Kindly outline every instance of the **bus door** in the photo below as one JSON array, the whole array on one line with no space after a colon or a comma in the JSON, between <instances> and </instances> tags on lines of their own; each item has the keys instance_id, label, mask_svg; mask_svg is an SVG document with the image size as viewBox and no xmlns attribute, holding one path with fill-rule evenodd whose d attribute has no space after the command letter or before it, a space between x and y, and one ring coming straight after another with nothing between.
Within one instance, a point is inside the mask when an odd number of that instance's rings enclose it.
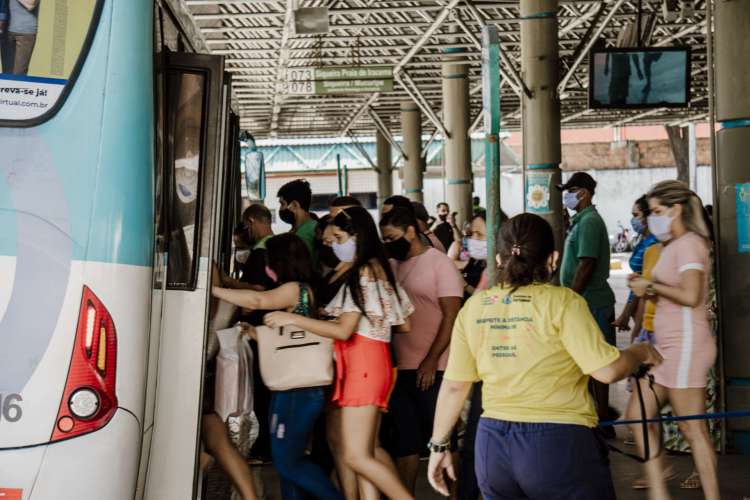
<instances>
[{"instance_id":1,"label":"bus door","mask_svg":"<svg viewBox=\"0 0 750 500\"><path fill-rule=\"evenodd\" d=\"M224 117L223 57L181 53L167 53L163 76L164 92L164 159L163 180L166 262L165 290L163 297L152 435L151 439L145 497L149 499L194 498L198 487L197 457L199 450L205 344L210 287L211 264L214 254L217 228L215 215L219 201L219 177L222 165Z\"/></svg>"}]
</instances>

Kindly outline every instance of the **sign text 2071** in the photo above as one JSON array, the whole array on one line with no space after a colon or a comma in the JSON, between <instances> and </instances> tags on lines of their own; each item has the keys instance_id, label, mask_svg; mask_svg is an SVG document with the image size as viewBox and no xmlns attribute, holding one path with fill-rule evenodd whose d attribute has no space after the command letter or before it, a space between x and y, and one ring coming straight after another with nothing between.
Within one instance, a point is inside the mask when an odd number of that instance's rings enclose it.
<instances>
[{"instance_id":1,"label":"sign text 2071","mask_svg":"<svg viewBox=\"0 0 750 500\"><path fill-rule=\"evenodd\" d=\"M11 423L19 421L21 419L23 412L19 403L23 401L21 394L8 394L6 395L0 394L0 421L4 420Z\"/></svg>"}]
</instances>

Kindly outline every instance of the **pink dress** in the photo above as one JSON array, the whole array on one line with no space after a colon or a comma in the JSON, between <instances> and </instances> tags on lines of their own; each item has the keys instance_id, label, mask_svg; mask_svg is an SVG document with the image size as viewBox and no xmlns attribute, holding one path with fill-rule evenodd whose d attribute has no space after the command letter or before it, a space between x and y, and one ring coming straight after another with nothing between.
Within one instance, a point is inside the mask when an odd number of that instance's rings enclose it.
<instances>
[{"instance_id":1,"label":"pink dress","mask_svg":"<svg viewBox=\"0 0 750 500\"><path fill-rule=\"evenodd\" d=\"M651 371L656 383L673 389L694 388L701 388L707 385L709 371L716 361L717 347L711 331L706 304L709 284L710 260L708 247L704 239L694 233L689 232L667 244L653 270L653 275L656 281L662 284L674 287L679 286L681 273L691 270L703 271L703 283L702 298L698 307L689 307L678 304L663 297L658 298L654 321L655 346L664 359L663 363Z\"/></svg>"}]
</instances>

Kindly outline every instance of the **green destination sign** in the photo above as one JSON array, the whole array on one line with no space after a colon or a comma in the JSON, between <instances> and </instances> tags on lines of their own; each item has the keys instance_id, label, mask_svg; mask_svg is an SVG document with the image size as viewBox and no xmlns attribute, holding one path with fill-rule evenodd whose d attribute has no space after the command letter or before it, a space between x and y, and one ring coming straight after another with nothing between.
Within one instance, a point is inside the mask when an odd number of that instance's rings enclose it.
<instances>
[{"instance_id":1,"label":"green destination sign","mask_svg":"<svg viewBox=\"0 0 750 500\"><path fill-rule=\"evenodd\" d=\"M315 82L315 93L320 94L364 93L383 92L389 92L393 90L393 79L373 79L361 80L357 80L319 80Z\"/></svg>"},{"instance_id":2,"label":"green destination sign","mask_svg":"<svg viewBox=\"0 0 750 500\"><path fill-rule=\"evenodd\" d=\"M292 69L288 72L287 90L289 94L334 94L359 93L391 92L393 88L393 66L331 66L320 68L306 68Z\"/></svg>"}]
</instances>

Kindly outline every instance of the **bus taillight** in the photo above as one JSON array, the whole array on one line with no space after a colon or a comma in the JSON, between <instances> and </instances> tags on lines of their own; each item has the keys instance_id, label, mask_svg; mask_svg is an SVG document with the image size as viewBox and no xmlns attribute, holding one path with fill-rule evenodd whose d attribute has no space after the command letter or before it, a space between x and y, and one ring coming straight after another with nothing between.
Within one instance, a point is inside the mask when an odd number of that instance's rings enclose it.
<instances>
[{"instance_id":1,"label":"bus taillight","mask_svg":"<svg viewBox=\"0 0 750 500\"><path fill-rule=\"evenodd\" d=\"M50 441L57 441L92 432L106 425L117 408L116 385L116 359L117 343L115 326L111 316L100 300L88 287L84 286L72 356L64 390Z\"/></svg>"}]
</instances>

